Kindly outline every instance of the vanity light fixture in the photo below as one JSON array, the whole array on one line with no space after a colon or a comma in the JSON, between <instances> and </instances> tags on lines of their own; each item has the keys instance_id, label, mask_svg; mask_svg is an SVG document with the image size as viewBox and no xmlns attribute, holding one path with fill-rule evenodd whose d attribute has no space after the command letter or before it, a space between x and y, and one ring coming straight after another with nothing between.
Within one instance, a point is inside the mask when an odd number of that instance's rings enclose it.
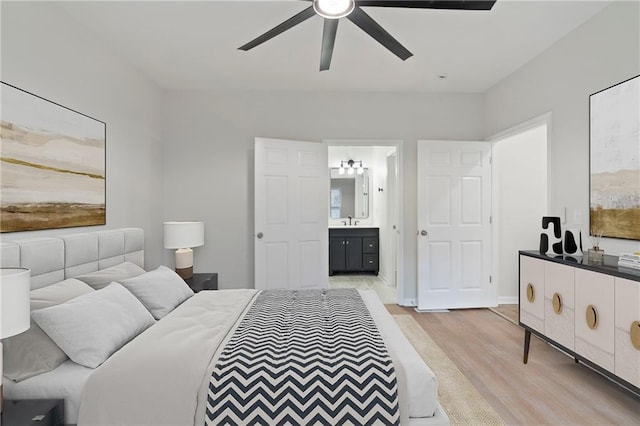
<instances>
[{"instance_id":1,"label":"vanity light fixture","mask_svg":"<svg viewBox=\"0 0 640 426\"><path fill-rule=\"evenodd\" d=\"M346 174L353 175L357 170L357 174L364 174L363 162L361 160L355 161L351 159L349 160L340 162L339 174L342 175Z\"/></svg>"}]
</instances>

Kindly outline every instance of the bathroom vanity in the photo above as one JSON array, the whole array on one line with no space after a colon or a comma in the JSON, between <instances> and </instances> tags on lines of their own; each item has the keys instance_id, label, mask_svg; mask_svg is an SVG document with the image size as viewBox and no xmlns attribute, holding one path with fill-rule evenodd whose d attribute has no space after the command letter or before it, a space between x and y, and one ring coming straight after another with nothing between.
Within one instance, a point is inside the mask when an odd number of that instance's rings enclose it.
<instances>
[{"instance_id":1,"label":"bathroom vanity","mask_svg":"<svg viewBox=\"0 0 640 426\"><path fill-rule=\"evenodd\" d=\"M329 228L329 274L331 277L335 273L352 272L373 273L378 276L379 268L379 228L349 227L343 227Z\"/></svg>"}]
</instances>

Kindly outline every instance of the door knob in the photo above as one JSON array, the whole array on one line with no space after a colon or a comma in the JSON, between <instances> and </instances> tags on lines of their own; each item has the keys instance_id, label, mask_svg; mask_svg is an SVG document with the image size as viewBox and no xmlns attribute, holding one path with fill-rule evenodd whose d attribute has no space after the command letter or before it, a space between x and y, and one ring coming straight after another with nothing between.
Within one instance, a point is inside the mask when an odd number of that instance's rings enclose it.
<instances>
[{"instance_id":1,"label":"door knob","mask_svg":"<svg viewBox=\"0 0 640 426\"><path fill-rule=\"evenodd\" d=\"M263 238L263 234L262 232L258 232L260 233L256 233L258 234L256 235L258 239L262 239Z\"/></svg>"},{"instance_id":2,"label":"door knob","mask_svg":"<svg viewBox=\"0 0 640 426\"><path fill-rule=\"evenodd\" d=\"M425 230L421 230L420 233L421 236L427 236L428 234L429 233Z\"/></svg>"}]
</instances>

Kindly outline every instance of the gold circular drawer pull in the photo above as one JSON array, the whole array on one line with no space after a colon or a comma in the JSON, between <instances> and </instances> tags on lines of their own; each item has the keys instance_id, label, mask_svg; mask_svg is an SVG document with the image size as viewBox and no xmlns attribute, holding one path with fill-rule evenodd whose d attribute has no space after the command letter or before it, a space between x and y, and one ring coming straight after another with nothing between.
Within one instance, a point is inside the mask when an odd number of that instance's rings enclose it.
<instances>
[{"instance_id":1,"label":"gold circular drawer pull","mask_svg":"<svg viewBox=\"0 0 640 426\"><path fill-rule=\"evenodd\" d=\"M593 305L589 305L586 310L586 318L587 324L590 329L596 329L599 323L599 320L597 308Z\"/></svg>"},{"instance_id":2,"label":"gold circular drawer pull","mask_svg":"<svg viewBox=\"0 0 640 426\"><path fill-rule=\"evenodd\" d=\"M535 301L535 292L534 287L532 283L528 283L526 291L527 295L527 300L532 303Z\"/></svg>"},{"instance_id":3,"label":"gold circular drawer pull","mask_svg":"<svg viewBox=\"0 0 640 426\"><path fill-rule=\"evenodd\" d=\"M631 341L633 345L636 349L640 350L640 321L634 321L631 325L630 331L630 335Z\"/></svg>"},{"instance_id":4,"label":"gold circular drawer pull","mask_svg":"<svg viewBox=\"0 0 640 426\"><path fill-rule=\"evenodd\" d=\"M562 296L557 292L553 294L552 302L553 304L553 309L556 314L561 314L563 309Z\"/></svg>"}]
</instances>

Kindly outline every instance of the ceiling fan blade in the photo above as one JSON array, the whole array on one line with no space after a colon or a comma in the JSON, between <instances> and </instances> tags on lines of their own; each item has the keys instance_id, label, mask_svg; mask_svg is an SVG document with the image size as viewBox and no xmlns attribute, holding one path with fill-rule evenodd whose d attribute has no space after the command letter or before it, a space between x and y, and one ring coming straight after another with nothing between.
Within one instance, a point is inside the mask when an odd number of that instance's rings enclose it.
<instances>
[{"instance_id":1,"label":"ceiling fan blade","mask_svg":"<svg viewBox=\"0 0 640 426\"><path fill-rule=\"evenodd\" d=\"M271 39L272 38L310 18L316 14L312 5L294 16L261 35L253 40L238 48L240 50L247 51Z\"/></svg>"},{"instance_id":2,"label":"ceiling fan blade","mask_svg":"<svg viewBox=\"0 0 640 426\"><path fill-rule=\"evenodd\" d=\"M351 14L346 17L376 40L401 59L405 60L414 55L404 47L373 19L360 8L356 7Z\"/></svg>"},{"instance_id":3,"label":"ceiling fan blade","mask_svg":"<svg viewBox=\"0 0 640 426\"><path fill-rule=\"evenodd\" d=\"M322 44L321 56L320 63L320 71L328 70L330 66L336 37L339 19L326 19L325 17L324 22Z\"/></svg>"},{"instance_id":4,"label":"ceiling fan blade","mask_svg":"<svg viewBox=\"0 0 640 426\"><path fill-rule=\"evenodd\" d=\"M361 6L394 7L401 8L417 8L440 9L463 10L491 10L496 0L356 0L356 5Z\"/></svg>"}]
</instances>

